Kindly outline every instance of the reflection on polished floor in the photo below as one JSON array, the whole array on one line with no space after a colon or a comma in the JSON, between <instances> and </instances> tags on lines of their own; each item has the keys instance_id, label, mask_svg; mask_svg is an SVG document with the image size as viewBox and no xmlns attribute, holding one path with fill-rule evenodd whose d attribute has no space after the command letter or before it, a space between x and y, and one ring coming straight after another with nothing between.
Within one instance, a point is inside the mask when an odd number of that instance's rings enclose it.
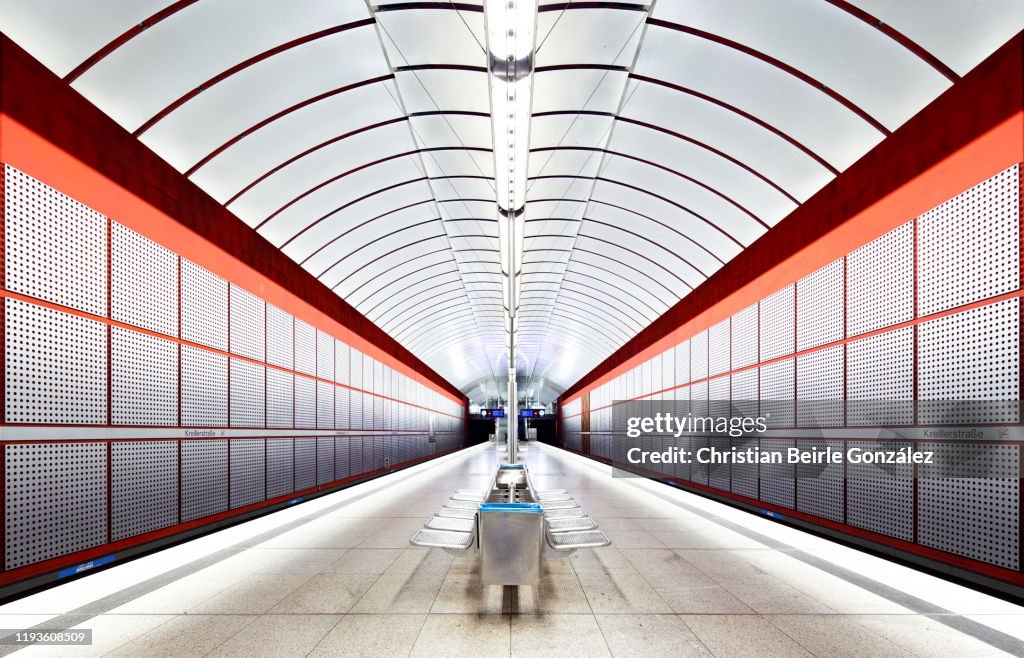
<instances>
[{"instance_id":1,"label":"reflection on polished floor","mask_svg":"<svg viewBox=\"0 0 1024 658\"><path fill-rule=\"evenodd\" d=\"M545 561L542 586L515 590L481 586L476 560L408 546L409 538L456 488L487 486L498 457L492 446L480 446L340 492L0 607L0 627L23 628L39 624L94 629L92 647L33 647L17 655L220 656L387 655L391 656L598 655L806 656L1019 655L1024 647L1024 608L987 596L656 483L611 477L608 468L548 446L530 444L525 458L538 488L568 488L613 540L613 546Z\"/></svg>"}]
</instances>

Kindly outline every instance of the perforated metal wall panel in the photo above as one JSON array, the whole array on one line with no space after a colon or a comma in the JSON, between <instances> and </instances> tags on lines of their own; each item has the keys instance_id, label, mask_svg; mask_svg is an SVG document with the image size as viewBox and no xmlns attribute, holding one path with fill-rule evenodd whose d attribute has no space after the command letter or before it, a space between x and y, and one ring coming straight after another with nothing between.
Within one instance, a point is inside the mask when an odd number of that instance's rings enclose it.
<instances>
[{"instance_id":1,"label":"perforated metal wall panel","mask_svg":"<svg viewBox=\"0 0 1024 658\"><path fill-rule=\"evenodd\" d=\"M373 466L374 470L377 470L385 468L385 437L373 437Z\"/></svg>"},{"instance_id":2,"label":"perforated metal wall panel","mask_svg":"<svg viewBox=\"0 0 1024 658\"><path fill-rule=\"evenodd\" d=\"M844 365L844 345L838 345L833 347L797 356L797 375L798 425L805 427L826 427L844 425L844 382L845 378Z\"/></svg>"},{"instance_id":3,"label":"perforated metal wall panel","mask_svg":"<svg viewBox=\"0 0 1024 658\"><path fill-rule=\"evenodd\" d=\"M797 509L805 513L839 522L843 521L845 516L844 489L844 464L827 463L829 464L796 464L797 481ZM796 445L806 451L815 449L821 451L828 448L841 453L843 449L843 441L805 441L798 441Z\"/></svg>"},{"instance_id":4,"label":"perforated metal wall panel","mask_svg":"<svg viewBox=\"0 0 1024 658\"><path fill-rule=\"evenodd\" d=\"M924 423L960 424L965 423L996 423L1017 422L1020 391L1020 344L1019 299L1015 298L922 323L918 328L918 370L919 422ZM983 405L973 401L992 401Z\"/></svg>"},{"instance_id":5,"label":"perforated metal wall panel","mask_svg":"<svg viewBox=\"0 0 1024 658\"><path fill-rule=\"evenodd\" d=\"M7 289L64 306L103 316L107 316L107 219L98 213L9 165L4 165L5 285Z\"/></svg>"},{"instance_id":6,"label":"perforated metal wall panel","mask_svg":"<svg viewBox=\"0 0 1024 658\"><path fill-rule=\"evenodd\" d=\"M708 388L709 412L712 416L727 416L730 414L731 402L731 379L729 374L709 380L707 383Z\"/></svg>"},{"instance_id":7,"label":"perforated metal wall panel","mask_svg":"<svg viewBox=\"0 0 1024 658\"><path fill-rule=\"evenodd\" d=\"M316 381L310 378L296 375L294 383L295 389L295 427L300 428L315 428L317 419L316 398Z\"/></svg>"},{"instance_id":8,"label":"perforated metal wall panel","mask_svg":"<svg viewBox=\"0 0 1024 658\"><path fill-rule=\"evenodd\" d=\"M348 345L340 341L336 340L334 349L335 359L335 381L341 384L348 385L350 382L350 368L349 364L350 356L350 349Z\"/></svg>"},{"instance_id":9,"label":"perforated metal wall panel","mask_svg":"<svg viewBox=\"0 0 1024 658\"><path fill-rule=\"evenodd\" d=\"M365 394L356 390L349 390L349 429L363 429L363 398Z\"/></svg>"},{"instance_id":10,"label":"perforated metal wall panel","mask_svg":"<svg viewBox=\"0 0 1024 658\"><path fill-rule=\"evenodd\" d=\"M353 439L352 437L336 437L334 445L334 471L336 479L344 479L356 474L352 466L350 456L350 445Z\"/></svg>"},{"instance_id":11,"label":"perforated metal wall panel","mask_svg":"<svg viewBox=\"0 0 1024 658\"><path fill-rule=\"evenodd\" d=\"M868 464L847 462L847 523L871 531L913 542L914 505L913 500L913 466L909 464ZM911 443L904 441L888 441L884 442L865 442L849 443L850 447L857 447L867 452L886 450L899 450L911 447Z\"/></svg>"},{"instance_id":12,"label":"perforated metal wall panel","mask_svg":"<svg viewBox=\"0 0 1024 658\"><path fill-rule=\"evenodd\" d=\"M796 338L797 350L803 350L842 339L844 335L844 260L840 259L799 280L796 285L797 319Z\"/></svg>"},{"instance_id":13,"label":"perforated metal wall panel","mask_svg":"<svg viewBox=\"0 0 1024 658\"><path fill-rule=\"evenodd\" d=\"M705 485L709 485L709 465L695 462L691 462L689 472L690 480ZM700 450L709 446L709 438L701 436L693 436L690 441L691 449L694 455Z\"/></svg>"},{"instance_id":14,"label":"perforated metal wall panel","mask_svg":"<svg viewBox=\"0 0 1024 658\"><path fill-rule=\"evenodd\" d=\"M920 479L918 485L918 539L921 544L1013 570L1019 569L1020 543L1020 460L1019 447L1015 445L964 445L949 443L929 443L920 445L921 450L934 452L936 464L919 466Z\"/></svg>"},{"instance_id":15,"label":"perforated metal wall panel","mask_svg":"<svg viewBox=\"0 0 1024 658\"><path fill-rule=\"evenodd\" d=\"M795 348L795 284L782 289L760 301L759 306L760 328L760 358L762 362L793 353Z\"/></svg>"},{"instance_id":16,"label":"perforated metal wall panel","mask_svg":"<svg viewBox=\"0 0 1024 658\"><path fill-rule=\"evenodd\" d=\"M369 392L373 392L377 390L377 383L374 378L375 372L376 360L364 353L362 360L362 390Z\"/></svg>"},{"instance_id":17,"label":"perforated metal wall panel","mask_svg":"<svg viewBox=\"0 0 1024 658\"><path fill-rule=\"evenodd\" d=\"M316 329L302 320L295 319L295 370L311 376L316 375Z\"/></svg>"},{"instance_id":18,"label":"perforated metal wall panel","mask_svg":"<svg viewBox=\"0 0 1024 658\"><path fill-rule=\"evenodd\" d=\"M294 447L292 438L267 438L266 443L266 498L271 499L291 493L295 490L294 481Z\"/></svg>"},{"instance_id":19,"label":"perforated metal wall panel","mask_svg":"<svg viewBox=\"0 0 1024 658\"><path fill-rule=\"evenodd\" d=\"M350 384L353 388L362 390L364 388L363 383L363 359L364 355L359 351L352 347L350 350L349 372Z\"/></svg>"},{"instance_id":20,"label":"perforated metal wall panel","mask_svg":"<svg viewBox=\"0 0 1024 658\"><path fill-rule=\"evenodd\" d=\"M691 382L691 374L690 341L686 341L674 347L675 355L675 372L674 383L676 386Z\"/></svg>"},{"instance_id":21,"label":"perforated metal wall panel","mask_svg":"<svg viewBox=\"0 0 1024 658\"><path fill-rule=\"evenodd\" d=\"M294 397L293 381L294 377L292 373L278 370L274 368L266 368L267 381L266 386L266 402L267 426L277 428L289 428L294 427L293 407Z\"/></svg>"},{"instance_id":22,"label":"perforated metal wall panel","mask_svg":"<svg viewBox=\"0 0 1024 658\"><path fill-rule=\"evenodd\" d=\"M351 397L349 389L341 387L335 387L334 393L335 399L334 405L335 415L335 429L349 429L350 425L350 417Z\"/></svg>"},{"instance_id":23,"label":"perforated metal wall panel","mask_svg":"<svg viewBox=\"0 0 1024 658\"><path fill-rule=\"evenodd\" d=\"M758 372L758 368L754 368L735 373L731 377L731 392L730 396L733 401L755 401L759 399ZM741 405L739 406L744 409L749 407ZM752 411L756 411L756 408L751 408Z\"/></svg>"},{"instance_id":24,"label":"perforated metal wall panel","mask_svg":"<svg viewBox=\"0 0 1024 658\"><path fill-rule=\"evenodd\" d=\"M1020 288L1020 182L1019 165L1015 165L926 213L918 219L918 313L923 316L959 306ZM970 265L966 265L962 258L950 257L955 254L969 255Z\"/></svg>"},{"instance_id":25,"label":"perforated metal wall panel","mask_svg":"<svg viewBox=\"0 0 1024 658\"><path fill-rule=\"evenodd\" d=\"M181 337L188 341L226 351L228 347L228 282L183 258L181 263Z\"/></svg>"},{"instance_id":26,"label":"perforated metal wall panel","mask_svg":"<svg viewBox=\"0 0 1024 658\"><path fill-rule=\"evenodd\" d=\"M723 491L731 491L731 466L728 464L708 464L708 485ZM731 439L727 437L712 437L708 439L708 446L723 453L727 453L730 449L731 445Z\"/></svg>"},{"instance_id":27,"label":"perforated metal wall panel","mask_svg":"<svg viewBox=\"0 0 1024 658\"><path fill-rule=\"evenodd\" d=\"M7 298L5 302L5 419L9 423L54 424L102 424L107 422L107 327L100 323L66 313Z\"/></svg>"},{"instance_id":28,"label":"perforated metal wall panel","mask_svg":"<svg viewBox=\"0 0 1024 658\"><path fill-rule=\"evenodd\" d=\"M776 439L760 438L760 448L762 453L781 453L781 464L760 464L760 500L787 508L793 509L795 501L795 466L786 462L786 451L790 448L795 447L795 442L791 439Z\"/></svg>"},{"instance_id":29,"label":"perforated metal wall panel","mask_svg":"<svg viewBox=\"0 0 1024 658\"><path fill-rule=\"evenodd\" d=\"M317 485L322 485L331 482L335 479L335 439L331 437L317 437L316 450L316 481Z\"/></svg>"},{"instance_id":30,"label":"perforated metal wall panel","mask_svg":"<svg viewBox=\"0 0 1024 658\"><path fill-rule=\"evenodd\" d=\"M333 384L318 381L316 384L316 426L320 429L335 429L335 409L334 411L335 398L334 389L336 388Z\"/></svg>"},{"instance_id":31,"label":"perforated metal wall panel","mask_svg":"<svg viewBox=\"0 0 1024 658\"><path fill-rule=\"evenodd\" d=\"M111 311L113 319L175 337L178 332L178 255L116 222L111 222Z\"/></svg>"},{"instance_id":32,"label":"perforated metal wall panel","mask_svg":"<svg viewBox=\"0 0 1024 658\"><path fill-rule=\"evenodd\" d=\"M173 525L178 522L178 441L137 441L133 442L112 442L111 450L111 541L116 541Z\"/></svg>"},{"instance_id":33,"label":"perforated metal wall panel","mask_svg":"<svg viewBox=\"0 0 1024 658\"><path fill-rule=\"evenodd\" d=\"M219 354L187 345L181 345L181 424L187 426L206 426L223 427L228 425L228 357Z\"/></svg>"},{"instance_id":34,"label":"perforated metal wall panel","mask_svg":"<svg viewBox=\"0 0 1024 658\"><path fill-rule=\"evenodd\" d=\"M230 424L234 427L265 427L265 366L258 365L237 359L231 359L229 367L230 385Z\"/></svg>"},{"instance_id":35,"label":"perforated metal wall panel","mask_svg":"<svg viewBox=\"0 0 1024 658\"><path fill-rule=\"evenodd\" d=\"M334 356L335 338L317 329L317 346L316 350L317 358L316 376L319 378L334 381L335 375L335 354Z\"/></svg>"},{"instance_id":36,"label":"perforated metal wall panel","mask_svg":"<svg viewBox=\"0 0 1024 658\"><path fill-rule=\"evenodd\" d=\"M914 319L914 222L908 222L878 238L850 254L847 258L847 289L848 335L853 336Z\"/></svg>"},{"instance_id":37,"label":"perforated metal wall panel","mask_svg":"<svg viewBox=\"0 0 1024 658\"><path fill-rule=\"evenodd\" d=\"M752 365L758 362L759 345L758 332L758 305L755 304L732 316L731 321L731 368L735 369Z\"/></svg>"},{"instance_id":38,"label":"perforated metal wall panel","mask_svg":"<svg viewBox=\"0 0 1024 658\"><path fill-rule=\"evenodd\" d=\"M295 461L294 474L296 491L302 491L316 486L317 480L317 447L318 439L314 437L298 437L294 438Z\"/></svg>"},{"instance_id":39,"label":"perforated metal wall panel","mask_svg":"<svg viewBox=\"0 0 1024 658\"><path fill-rule=\"evenodd\" d=\"M731 357L731 319L727 318L711 327L708 332L709 354L709 374L712 376L726 372L730 369Z\"/></svg>"},{"instance_id":40,"label":"perforated metal wall panel","mask_svg":"<svg viewBox=\"0 0 1024 658\"><path fill-rule=\"evenodd\" d=\"M373 359L373 385L372 392L382 395L386 393L385 388L385 381L384 368L383 364L375 359ZM364 360L364 365L368 361Z\"/></svg>"},{"instance_id":41,"label":"perforated metal wall panel","mask_svg":"<svg viewBox=\"0 0 1024 658\"><path fill-rule=\"evenodd\" d=\"M38 444L5 445L5 568L11 569L97 546L107 541L107 446L102 443L38 443Z\"/></svg>"},{"instance_id":42,"label":"perforated metal wall panel","mask_svg":"<svg viewBox=\"0 0 1024 658\"><path fill-rule=\"evenodd\" d=\"M361 397L362 409L362 429L374 429L377 425L377 419L374 415L374 411L375 397L368 393L364 393Z\"/></svg>"},{"instance_id":43,"label":"perforated metal wall panel","mask_svg":"<svg viewBox=\"0 0 1024 658\"><path fill-rule=\"evenodd\" d=\"M111 405L112 424L173 426L178 424L178 345L170 341L118 327L111 327L111 354Z\"/></svg>"},{"instance_id":44,"label":"perforated metal wall panel","mask_svg":"<svg viewBox=\"0 0 1024 658\"><path fill-rule=\"evenodd\" d=\"M182 440L181 445L181 521L187 521L211 515L228 509L228 441L220 439L212 440Z\"/></svg>"},{"instance_id":45,"label":"perforated metal wall panel","mask_svg":"<svg viewBox=\"0 0 1024 658\"><path fill-rule=\"evenodd\" d=\"M768 427L790 427L795 425L795 360L791 359L762 366L759 369L759 378L761 405L761 414L766 416Z\"/></svg>"},{"instance_id":46,"label":"perforated metal wall panel","mask_svg":"<svg viewBox=\"0 0 1024 658\"><path fill-rule=\"evenodd\" d=\"M708 332L704 331L690 339L691 353L691 379L694 381L707 377L709 372L709 349Z\"/></svg>"},{"instance_id":47,"label":"perforated metal wall panel","mask_svg":"<svg viewBox=\"0 0 1024 658\"><path fill-rule=\"evenodd\" d=\"M730 465L731 473L730 490L734 493L754 499L758 498L759 485L758 474L758 463L749 464L734 464ZM757 448L758 444L758 439L744 438L731 438L731 445L735 451Z\"/></svg>"},{"instance_id":48,"label":"perforated metal wall panel","mask_svg":"<svg viewBox=\"0 0 1024 658\"><path fill-rule=\"evenodd\" d=\"M690 402L691 400L690 410L693 415L706 415L710 412L708 402L710 394L709 387L709 381L705 381L694 384L689 387Z\"/></svg>"},{"instance_id":49,"label":"perforated metal wall panel","mask_svg":"<svg viewBox=\"0 0 1024 658\"><path fill-rule=\"evenodd\" d=\"M659 388L663 390L671 388L675 386L675 349L670 349L660 355L662 363L662 380Z\"/></svg>"},{"instance_id":50,"label":"perforated metal wall panel","mask_svg":"<svg viewBox=\"0 0 1024 658\"><path fill-rule=\"evenodd\" d=\"M229 340L231 353L261 361L265 361L265 314L266 304L264 300L231 283L229 296L230 302L230 329Z\"/></svg>"},{"instance_id":51,"label":"perforated metal wall panel","mask_svg":"<svg viewBox=\"0 0 1024 658\"><path fill-rule=\"evenodd\" d=\"M349 437L347 443L349 462L349 476L359 475L367 470L364 466L363 461L363 451L362 449L364 437Z\"/></svg>"},{"instance_id":52,"label":"perforated metal wall panel","mask_svg":"<svg viewBox=\"0 0 1024 658\"><path fill-rule=\"evenodd\" d=\"M293 317L289 314L268 303L266 305L267 363L289 369L294 369L294 352Z\"/></svg>"},{"instance_id":53,"label":"perforated metal wall panel","mask_svg":"<svg viewBox=\"0 0 1024 658\"><path fill-rule=\"evenodd\" d=\"M914 370L914 326L876 335L847 344L847 425L890 425L911 424L913 420Z\"/></svg>"},{"instance_id":54,"label":"perforated metal wall panel","mask_svg":"<svg viewBox=\"0 0 1024 658\"><path fill-rule=\"evenodd\" d=\"M264 439L232 439L229 446L230 456L230 505L232 509L263 501L266 497L265 493L266 472Z\"/></svg>"}]
</instances>

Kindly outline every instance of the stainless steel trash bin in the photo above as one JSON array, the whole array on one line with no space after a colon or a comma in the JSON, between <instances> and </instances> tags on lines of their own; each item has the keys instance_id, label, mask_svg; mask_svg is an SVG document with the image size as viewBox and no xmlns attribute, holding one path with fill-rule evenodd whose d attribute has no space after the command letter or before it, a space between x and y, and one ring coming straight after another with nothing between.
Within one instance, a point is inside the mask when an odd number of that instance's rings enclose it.
<instances>
[{"instance_id":1,"label":"stainless steel trash bin","mask_svg":"<svg viewBox=\"0 0 1024 658\"><path fill-rule=\"evenodd\" d=\"M537 585L540 578L540 564L544 540L543 510L538 503L482 503L479 509L478 533L480 542L481 574L483 583L489 585Z\"/></svg>"}]
</instances>

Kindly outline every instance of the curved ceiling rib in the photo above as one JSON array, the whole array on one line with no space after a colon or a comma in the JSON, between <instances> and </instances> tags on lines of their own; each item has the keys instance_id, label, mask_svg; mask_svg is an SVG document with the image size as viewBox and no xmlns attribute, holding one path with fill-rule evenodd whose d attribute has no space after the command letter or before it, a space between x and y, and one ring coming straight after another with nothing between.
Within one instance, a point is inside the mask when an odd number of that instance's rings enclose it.
<instances>
[{"instance_id":1,"label":"curved ceiling rib","mask_svg":"<svg viewBox=\"0 0 1024 658\"><path fill-rule=\"evenodd\" d=\"M1020 0L952 1L925 14L910 3L840 0L764 4L761 0L701 0L649 3L580 0L539 5L520 315L520 379L543 403L564 389L728 262L1024 26ZM479 402L503 390L493 374L506 360L482 1L325 3L320 0L149 0L118 10L65 0L0 3L3 31L203 189Z\"/></svg>"},{"instance_id":2,"label":"curved ceiling rib","mask_svg":"<svg viewBox=\"0 0 1024 658\"><path fill-rule=\"evenodd\" d=\"M687 26L653 18L648 19L648 24L695 36L738 51L762 61L800 80L813 88L817 89L848 109L874 128L883 135L887 136L891 133L880 121L853 102L825 84L800 70L785 63L767 54L745 45L715 34Z\"/></svg>"}]
</instances>

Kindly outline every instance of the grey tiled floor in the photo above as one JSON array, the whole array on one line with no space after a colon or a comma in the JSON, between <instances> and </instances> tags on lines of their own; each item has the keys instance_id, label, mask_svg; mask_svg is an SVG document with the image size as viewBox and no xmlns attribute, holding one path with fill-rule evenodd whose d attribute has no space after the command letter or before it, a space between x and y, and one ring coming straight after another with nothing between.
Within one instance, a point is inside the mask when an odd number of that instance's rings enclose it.
<instances>
[{"instance_id":1,"label":"grey tiled floor","mask_svg":"<svg viewBox=\"0 0 1024 658\"><path fill-rule=\"evenodd\" d=\"M127 598L78 624L95 631L93 647L30 648L18 655L217 656L548 656L974 656L1007 655L991 645L822 570L694 511L579 463L576 458L548 447L529 445L526 460L539 488L568 488L613 540L613 546L546 561L541 586L520 588L515 598L500 588L482 586L476 560L408 546L408 539L456 488L486 486L497 458L492 447L478 447L417 473L389 475L388 486L352 502L300 516L302 522L209 565L185 575L150 592ZM951 613L1005 629L1024 628L1024 609L971 592ZM60 596L0 607L0 625L9 629L31 625L70 610L59 608ZM827 558L831 545L815 538L798 549ZM91 576L98 585L117 569Z\"/></svg>"}]
</instances>

